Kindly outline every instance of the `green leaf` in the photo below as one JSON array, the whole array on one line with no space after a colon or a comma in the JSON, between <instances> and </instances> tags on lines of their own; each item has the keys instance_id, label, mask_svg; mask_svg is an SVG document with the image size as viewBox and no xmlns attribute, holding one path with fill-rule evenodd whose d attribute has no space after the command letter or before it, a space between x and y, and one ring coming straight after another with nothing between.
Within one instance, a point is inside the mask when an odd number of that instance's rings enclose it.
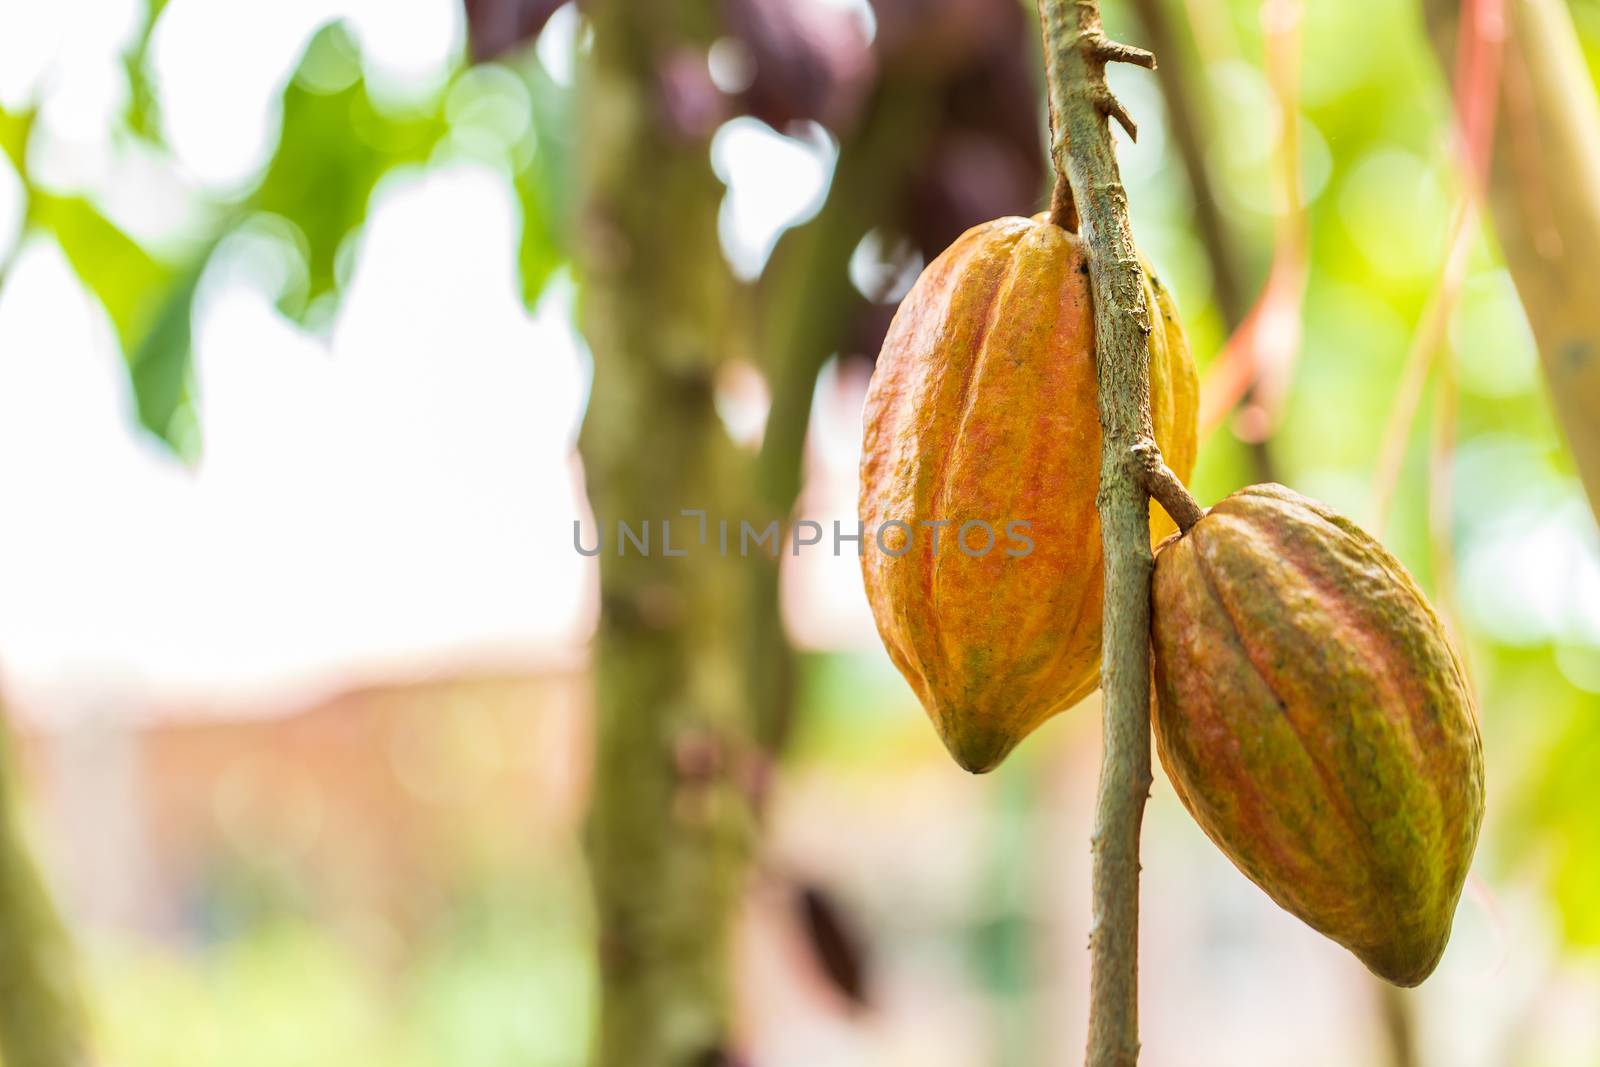
<instances>
[{"instance_id":1,"label":"green leaf","mask_svg":"<svg viewBox=\"0 0 1600 1067\"><path fill-rule=\"evenodd\" d=\"M139 136L153 143L161 140L160 117L156 88L149 69L149 55L153 31L167 4L167 0L149 0L144 24L137 41L124 57L124 64L128 79L129 97L124 117L129 129Z\"/></svg>"},{"instance_id":2,"label":"green leaf","mask_svg":"<svg viewBox=\"0 0 1600 1067\"><path fill-rule=\"evenodd\" d=\"M83 197L51 194L29 183L24 163L34 114L14 115L0 110L0 145L22 176L28 192L27 225L51 234L82 283L98 298L112 322L127 362L141 424L177 448L173 420L187 401L185 387L190 359L190 311L198 278L212 247L208 246L181 269L156 259Z\"/></svg>"},{"instance_id":3,"label":"green leaf","mask_svg":"<svg viewBox=\"0 0 1600 1067\"><path fill-rule=\"evenodd\" d=\"M518 258L526 304L534 305L550 275L571 257L572 220L576 213L575 156L575 98L571 90L552 81L529 51L518 71L527 80L532 106L532 121L538 144L530 160L516 175L515 187L524 217Z\"/></svg>"},{"instance_id":4,"label":"green leaf","mask_svg":"<svg viewBox=\"0 0 1600 1067\"><path fill-rule=\"evenodd\" d=\"M173 277L172 268L160 263L83 198L58 196L30 188L28 222L53 234L80 279L97 295L113 321L125 351L131 352L152 323Z\"/></svg>"},{"instance_id":5,"label":"green leaf","mask_svg":"<svg viewBox=\"0 0 1600 1067\"><path fill-rule=\"evenodd\" d=\"M34 112L14 113L0 109L0 150L4 151L19 174L25 173L26 145L30 134L34 117Z\"/></svg>"},{"instance_id":6,"label":"green leaf","mask_svg":"<svg viewBox=\"0 0 1600 1067\"><path fill-rule=\"evenodd\" d=\"M188 264L174 266L157 260L82 198L54 196L33 190L30 199L29 222L51 233L82 282L98 297L115 326L127 362L140 423L183 454L191 450L190 434L178 432L177 418L188 402L186 385L191 358L191 311L198 281L214 244L201 249Z\"/></svg>"},{"instance_id":7,"label":"green leaf","mask_svg":"<svg viewBox=\"0 0 1600 1067\"><path fill-rule=\"evenodd\" d=\"M166 296L153 320L137 346L129 351L128 358L131 380L141 423L164 439L188 459L194 459L197 446L187 428L193 420L188 385L192 354L192 308L197 287L210 252L208 247L167 290Z\"/></svg>"},{"instance_id":8,"label":"green leaf","mask_svg":"<svg viewBox=\"0 0 1600 1067\"><path fill-rule=\"evenodd\" d=\"M376 109L361 78L331 94L308 88L298 79L292 80L284 93L282 131L279 147L250 206L288 218L302 230L307 242L309 281L308 303L336 287L335 264L340 244L365 218L371 192L383 174L399 164L425 161L448 128L438 108L397 118ZM302 64L316 63L324 49L353 49L341 24L324 27L308 46Z\"/></svg>"}]
</instances>

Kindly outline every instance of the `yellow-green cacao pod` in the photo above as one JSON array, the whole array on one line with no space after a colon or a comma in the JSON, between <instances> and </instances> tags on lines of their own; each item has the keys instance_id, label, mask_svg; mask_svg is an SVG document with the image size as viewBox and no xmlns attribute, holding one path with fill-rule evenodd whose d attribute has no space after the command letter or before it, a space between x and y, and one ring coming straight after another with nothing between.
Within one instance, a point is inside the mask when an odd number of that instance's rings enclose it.
<instances>
[{"instance_id":1,"label":"yellow-green cacao pod","mask_svg":"<svg viewBox=\"0 0 1600 1067\"><path fill-rule=\"evenodd\" d=\"M1349 520L1279 485L1244 488L1211 509L1192 529L1159 549L1152 588L1152 638L1155 682L1154 729L1160 759L1185 806L1222 851L1278 904L1354 953L1376 974L1398 985L1415 986L1433 971L1444 949L1480 828L1484 799L1481 745L1474 704L1462 664L1422 592L1397 560Z\"/></svg>"},{"instance_id":2,"label":"yellow-green cacao pod","mask_svg":"<svg viewBox=\"0 0 1600 1067\"><path fill-rule=\"evenodd\" d=\"M1089 267L1081 240L1042 216L1004 218L970 229L929 265L900 305L885 339L866 402L859 508L866 533L862 572L877 626L893 661L915 690L946 746L960 765L974 772L988 771L1043 721L1097 688L1101 642L1103 565L1096 503L1101 456ZM1148 339L1154 433L1169 466L1187 478L1196 453L1197 387L1194 366L1170 297L1147 269L1146 304L1154 326ZM1158 506L1151 511L1156 540L1175 529ZM988 523L997 543L983 555L984 529L962 527L970 521ZM937 552L930 522L943 522ZM1014 538L1007 526L1028 523Z\"/></svg>"}]
</instances>

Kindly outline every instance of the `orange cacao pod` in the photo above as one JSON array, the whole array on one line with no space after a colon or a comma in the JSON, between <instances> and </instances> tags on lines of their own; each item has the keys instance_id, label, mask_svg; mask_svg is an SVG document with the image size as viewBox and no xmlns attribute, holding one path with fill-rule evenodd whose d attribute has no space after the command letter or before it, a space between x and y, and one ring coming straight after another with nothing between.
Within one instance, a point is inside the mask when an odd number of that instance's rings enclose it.
<instances>
[{"instance_id":1,"label":"orange cacao pod","mask_svg":"<svg viewBox=\"0 0 1600 1067\"><path fill-rule=\"evenodd\" d=\"M1278 904L1354 953L1377 975L1399 985L1416 985L1431 973L1443 952L1477 839L1483 811L1483 765L1476 715L1462 664L1425 598L1399 561L1349 520L1279 485L1244 488L1214 507L1188 532L1159 549L1153 583L1154 730L1160 758L1182 801L1214 842Z\"/></svg>"},{"instance_id":2,"label":"orange cacao pod","mask_svg":"<svg viewBox=\"0 0 1600 1067\"><path fill-rule=\"evenodd\" d=\"M1043 720L1075 703L1098 686L1103 583L1100 529L1095 503L1101 458L1092 307L1086 250L1078 237L1041 217L1007 217L972 228L929 264L901 304L890 327L867 395L860 495L865 586L880 633L893 661L915 690L952 756L970 772L988 771ZM1170 297L1146 269L1152 416L1156 437L1169 465L1183 478L1191 472L1196 452L1197 387L1193 363ZM1152 507L1152 532L1157 540L1175 528L1159 507ZM987 537L975 523L987 523L997 545L978 556Z\"/></svg>"}]
</instances>

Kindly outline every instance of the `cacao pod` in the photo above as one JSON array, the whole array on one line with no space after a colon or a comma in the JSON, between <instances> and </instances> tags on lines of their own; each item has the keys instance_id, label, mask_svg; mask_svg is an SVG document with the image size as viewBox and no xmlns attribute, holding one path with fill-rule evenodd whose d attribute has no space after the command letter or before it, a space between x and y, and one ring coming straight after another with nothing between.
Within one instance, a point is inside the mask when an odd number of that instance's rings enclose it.
<instances>
[{"instance_id":1,"label":"cacao pod","mask_svg":"<svg viewBox=\"0 0 1600 1067\"><path fill-rule=\"evenodd\" d=\"M970 229L927 266L891 322L867 396L860 494L865 585L877 624L892 660L913 687L950 752L961 766L976 773L992 769L1029 731L1097 688L1101 640L1103 569L1096 497L1101 459L1092 304L1086 250L1079 237L1040 217L999 219ZM1196 452L1197 386L1193 363L1170 297L1146 268L1145 301L1154 326L1148 337L1154 434L1170 466L1183 478L1191 472ZM1155 506L1151 531L1156 540L1174 530L1172 522ZM1022 537L1010 537L1012 523L1030 523Z\"/></svg>"},{"instance_id":2,"label":"cacao pod","mask_svg":"<svg viewBox=\"0 0 1600 1067\"><path fill-rule=\"evenodd\" d=\"M1160 547L1152 589L1152 637L1155 681L1154 730L1160 758L1183 803L1222 851L1278 904L1352 952L1378 975L1398 985L1416 985L1431 973L1443 952L1479 832L1484 801L1481 745L1475 709L1463 666L1424 596L1399 562L1352 522L1280 485L1259 485L1242 490L1215 506L1186 533Z\"/></svg>"}]
</instances>

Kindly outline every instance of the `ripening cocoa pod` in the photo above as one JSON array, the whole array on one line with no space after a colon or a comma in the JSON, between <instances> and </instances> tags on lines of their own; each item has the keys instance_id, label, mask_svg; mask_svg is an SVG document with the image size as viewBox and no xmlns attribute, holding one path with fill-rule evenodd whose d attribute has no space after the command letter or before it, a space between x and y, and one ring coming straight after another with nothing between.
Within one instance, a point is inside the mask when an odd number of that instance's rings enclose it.
<instances>
[{"instance_id":1,"label":"ripening cocoa pod","mask_svg":"<svg viewBox=\"0 0 1600 1067\"><path fill-rule=\"evenodd\" d=\"M1154 730L1160 759L1185 806L1224 853L1278 904L1355 954L1376 974L1400 986L1417 985L1433 971L1444 949L1480 828L1484 799L1481 745L1474 704L1463 666L1426 599L1399 562L1351 521L1281 486L1260 484L1231 495L1158 552L1152 590L1152 637L1155 681Z\"/></svg>"},{"instance_id":2,"label":"ripening cocoa pod","mask_svg":"<svg viewBox=\"0 0 1600 1067\"><path fill-rule=\"evenodd\" d=\"M892 660L914 688L949 751L961 766L976 773L992 769L1029 731L1097 688L1101 641L1103 567L1096 497L1101 459L1090 277L1081 239L1041 217L1007 217L972 228L929 264L901 304L890 327L867 395L860 495L865 585L877 624ZM1152 416L1156 437L1168 464L1183 478L1191 472L1196 452L1197 388L1194 366L1170 297L1146 270ZM1165 514L1152 507L1154 540L1175 529Z\"/></svg>"}]
</instances>

